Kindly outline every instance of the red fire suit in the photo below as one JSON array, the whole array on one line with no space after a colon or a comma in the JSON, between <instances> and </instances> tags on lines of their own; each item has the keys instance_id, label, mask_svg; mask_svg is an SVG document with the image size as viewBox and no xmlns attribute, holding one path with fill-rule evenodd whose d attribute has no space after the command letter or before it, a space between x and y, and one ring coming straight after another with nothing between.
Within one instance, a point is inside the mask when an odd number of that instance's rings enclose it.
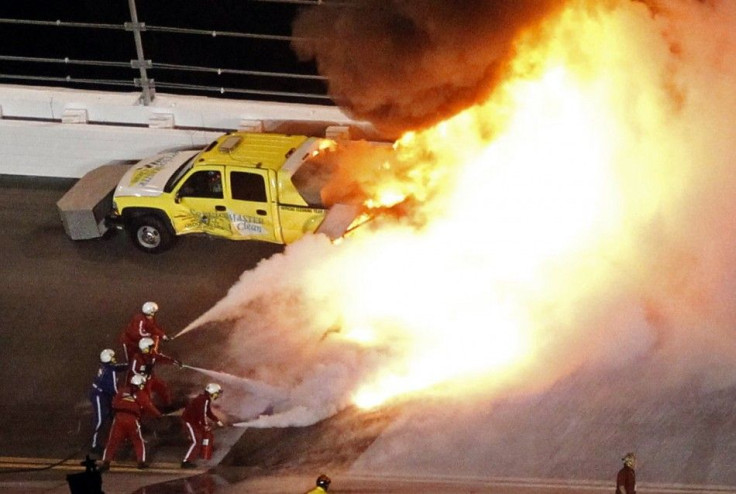
<instances>
[{"instance_id":1,"label":"red fire suit","mask_svg":"<svg viewBox=\"0 0 736 494\"><path fill-rule=\"evenodd\" d=\"M619 471L617 475L617 479L616 494L636 494L636 485L635 470L625 464Z\"/></svg>"},{"instance_id":2,"label":"red fire suit","mask_svg":"<svg viewBox=\"0 0 736 494\"><path fill-rule=\"evenodd\" d=\"M139 340L145 337L152 338L155 343L155 347L158 348L159 339L168 339L162 328L158 324L154 316L147 316L142 313L137 313L131 320L120 336L120 341L123 347L127 362L130 362L133 355L138 349Z\"/></svg>"},{"instance_id":3,"label":"red fire suit","mask_svg":"<svg viewBox=\"0 0 736 494\"><path fill-rule=\"evenodd\" d=\"M169 364L182 365L179 361L173 358L163 354L154 349L148 353L144 353L139 350L133 354L132 358L129 362L128 372L125 381L129 383L131 378L137 374L146 377L146 384L144 390L151 398L153 393L157 394L165 406L171 405L172 401L171 393L168 387L164 381L155 376L154 371L155 364L158 362Z\"/></svg>"},{"instance_id":4,"label":"red fire suit","mask_svg":"<svg viewBox=\"0 0 736 494\"><path fill-rule=\"evenodd\" d=\"M182 415L182 419L184 428L191 441L191 444L185 455L183 461L188 462L198 457L203 436L208 429L207 419L220 423L220 419L215 415L211 408L211 397L207 392L203 392L188 403Z\"/></svg>"},{"instance_id":5,"label":"red fire suit","mask_svg":"<svg viewBox=\"0 0 736 494\"><path fill-rule=\"evenodd\" d=\"M160 418L161 413L150 401L147 394L129 386L125 386L119 390L114 399L112 406L114 413L114 417L106 447L103 456L103 462L108 463L114 458L118 448L125 439L129 439L133 445L138 463L145 463L146 459L145 443L142 438L140 426L140 418L143 411Z\"/></svg>"}]
</instances>

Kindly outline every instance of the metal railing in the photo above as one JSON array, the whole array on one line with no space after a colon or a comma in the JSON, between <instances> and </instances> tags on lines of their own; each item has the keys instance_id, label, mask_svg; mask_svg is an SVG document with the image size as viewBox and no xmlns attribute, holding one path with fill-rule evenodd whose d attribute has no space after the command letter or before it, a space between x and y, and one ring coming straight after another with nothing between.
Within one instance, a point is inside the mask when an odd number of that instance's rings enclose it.
<instances>
[{"instance_id":1,"label":"metal railing","mask_svg":"<svg viewBox=\"0 0 736 494\"><path fill-rule=\"evenodd\" d=\"M18 84L43 84L72 87L102 88L112 87L117 90L140 89L140 102L146 106L154 100L156 88L176 94L199 94L283 101L303 101L332 104L326 89L327 79L317 74L316 68L311 64L297 61L289 45L296 39L289 34L257 33L223 29L210 29L146 24L143 20L139 20L135 0L127 0L130 21L115 23L10 18L0 17L0 31L12 33L14 43L0 43L0 81L12 81ZM296 15L296 9L311 5L324 5L323 0L241 0L245 3L280 5L280 27L289 26L289 14ZM101 45L108 44L111 56L120 51L123 39L131 34L135 51L128 59L99 59ZM76 38L67 35L67 31L80 31L82 35ZM55 53L38 55L44 48L43 40L47 40L46 49ZM207 20L215 24L223 20L213 16ZM152 52L163 61L145 57ZM241 58L232 54L241 52L251 55ZM3 53L11 45L16 53ZM263 22L264 27L275 27L272 22ZM177 57L177 61L166 61L166 57ZM64 49L71 51L73 56L62 53ZM294 7L284 11L283 5ZM114 41L106 33L114 33Z\"/></svg>"}]
</instances>

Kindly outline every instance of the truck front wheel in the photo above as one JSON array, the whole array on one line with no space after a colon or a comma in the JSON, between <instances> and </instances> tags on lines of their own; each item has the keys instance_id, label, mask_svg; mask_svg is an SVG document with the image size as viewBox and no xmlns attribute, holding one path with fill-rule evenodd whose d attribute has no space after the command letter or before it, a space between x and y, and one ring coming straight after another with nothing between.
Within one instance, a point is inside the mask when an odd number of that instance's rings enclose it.
<instances>
[{"instance_id":1,"label":"truck front wheel","mask_svg":"<svg viewBox=\"0 0 736 494\"><path fill-rule=\"evenodd\" d=\"M143 251L149 253L159 253L168 250L174 243L175 237L161 220L154 216L145 216L131 220L129 227L129 233L134 244Z\"/></svg>"}]
</instances>

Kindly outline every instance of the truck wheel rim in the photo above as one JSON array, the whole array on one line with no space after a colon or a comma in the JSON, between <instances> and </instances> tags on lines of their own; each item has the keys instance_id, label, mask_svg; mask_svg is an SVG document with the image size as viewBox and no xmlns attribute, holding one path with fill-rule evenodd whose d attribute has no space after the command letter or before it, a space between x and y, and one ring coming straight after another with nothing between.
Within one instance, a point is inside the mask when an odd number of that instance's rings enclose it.
<instances>
[{"instance_id":1,"label":"truck wheel rim","mask_svg":"<svg viewBox=\"0 0 736 494\"><path fill-rule=\"evenodd\" d=\"M159 232L156 229L149 226L142 226L138 231L137 236L140 243L144 246L148 248L154 248L159 245L161 240Z\"/></svg>"}]
</instances>

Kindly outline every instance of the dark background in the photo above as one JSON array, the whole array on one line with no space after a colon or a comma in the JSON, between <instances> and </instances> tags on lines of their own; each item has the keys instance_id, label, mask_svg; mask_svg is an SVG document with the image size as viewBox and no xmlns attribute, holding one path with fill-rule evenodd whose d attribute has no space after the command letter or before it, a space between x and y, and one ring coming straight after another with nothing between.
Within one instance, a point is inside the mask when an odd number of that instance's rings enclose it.
<instances>
[{"instance_id":1,"label":"dark background","mask_svg":"<svg viewBox=\"0 0 736 494\"><path fill-rule=\"evenodd\" d=\"M155 64L176 64L200 67L308 75L317 75L315 64L298 61L287 40L270 40L235 37L143 31L142 35L144 58L153 62L154 68L148 70L148 77L155 80L159 91L171 94L196 94L217 97L309 102L319 104L332 104L329 100L288 96L230 92L229 89L326 95L325 81L256 75L210 73L155 68ZM121 29L33 25L4 22L0 24L0 56L39 57L58 60L54 62L31 62L0 59L0 83L53 86L130 92L136 89L132 82L141 75L138 70L129 67L107 67L61 63L62 59L129 63L137 58L133 32ZM148 26L184 28L279 36L291 36L291 23L299 9L311 7L304 4L241 0L189 0L184 2L167 0L136 0L138 20ZM128 0L49 2L45 0L0 2L0 18L39 21L54 21L102 24L120 27L131 20ZM30 80L26 76L62 78L62 81ZM116 81L105 83L81 83L78 79ZM166 84L202 86L200 89L170 87ZM218 88L225 88L226 92L221 94Z\"/></svg>"}]
</instances>

